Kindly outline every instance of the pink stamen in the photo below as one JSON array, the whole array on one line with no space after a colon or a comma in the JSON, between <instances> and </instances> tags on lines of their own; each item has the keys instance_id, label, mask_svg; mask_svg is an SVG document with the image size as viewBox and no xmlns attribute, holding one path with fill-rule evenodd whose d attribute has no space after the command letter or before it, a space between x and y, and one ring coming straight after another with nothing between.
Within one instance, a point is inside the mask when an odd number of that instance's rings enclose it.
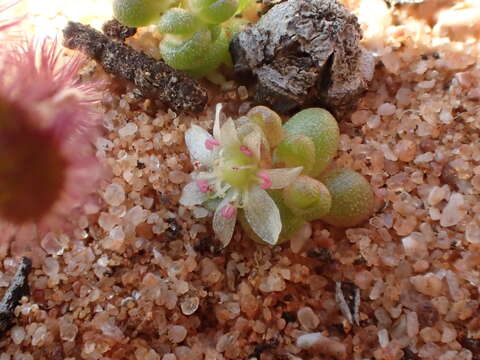
<instances>
[{"instance_id":1,"label":"pink stamen","mask_svg":"<svg viewBox=\"0 0 480 360\"><path fill-rule=\"evenodd\" d=\"M246 146L242 145L240 148L240 151L244 154L249 157L252 157L253 156L253 152Z\"/></svg>"},{"instance_id":2,"label":"pink stamen","mask_svg":"<svg viewBox=\"0 0 480 360\"><path fill-rule=\"evenodd\" d=\"M203 179L196 181L197 186L202 193L205 193L209 191L209 185L207 180Z\"/></svg>"},{"instance_id":3,"label":"pink stamen","mask_svg":"<svg viewBox=\"0 0 480 360\"><path fill-rule=\"evenodd\" d=\"M230 205L225 205L221 210L221 215L225 218L229 219L233 217L236 213L236 209L234 206Z\"/></svg>"},{"instance_id":4,"label":"pink stamen","mask_svg":"<svg viewBox=\"0 0 480 360\"><path fill-rule=\"evenodd\" d=\"M205 140L205 146L209 151L213 150L215 146L219 146L220 144L221 143L217 140L212 138L208 138L210 139Z\"/></svg>"},{"instance_id":5,"label":"pink stamen","mask_svg":"<svg viewBox=\"0 0 480 360\"><path fill-rule=\"evenodd\" d=\"M272 186L272 181L268 174L264 171L258 173L258 176L262 181L260 185L261 188L265 190L270 189Z\"/></svg>"}]
</instances>

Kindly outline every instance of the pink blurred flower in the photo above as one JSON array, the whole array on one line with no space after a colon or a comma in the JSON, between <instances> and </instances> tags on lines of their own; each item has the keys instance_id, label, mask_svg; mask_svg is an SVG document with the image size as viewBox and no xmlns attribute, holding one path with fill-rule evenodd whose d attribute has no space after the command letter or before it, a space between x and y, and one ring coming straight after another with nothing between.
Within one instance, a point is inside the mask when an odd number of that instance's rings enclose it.
<instances>
[{"instance_id":1,"label":"pink blurred flower","mask_svg":"<svg viewBox=\"0 0 480 360\"><path fill-rule=\"evenodd\" d=\"M101 177L102 172L92 144L98 130L98 115L93 105L99 98L97 90L91 85L83 85L76 76L84 61L80 57L66 58L55 42L44 41L38 42L24 40L10 42L2 47L2 55L0 59L0 242L10 240L13 234L21 234L20 228L35 226L40 233L64 227L83 203L86 197L95 190L95 186Z\"/></svg>"}]
</instances>

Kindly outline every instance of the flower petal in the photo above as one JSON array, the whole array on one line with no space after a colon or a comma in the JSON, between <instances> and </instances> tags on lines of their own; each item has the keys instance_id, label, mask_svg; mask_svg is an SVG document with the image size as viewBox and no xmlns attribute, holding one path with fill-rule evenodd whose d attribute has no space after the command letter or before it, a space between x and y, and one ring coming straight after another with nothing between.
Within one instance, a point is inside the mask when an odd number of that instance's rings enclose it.
<instances>
[{"instance_id":1,"label":"flower petal","mask_svg":"<svg viewBox=\"0 0 480 360\"><path fill-rule=\"evenodd\" d=\"M209 166L213 163L214 152L207 149L205 145L206 140L212 139L212 136L204 129L197 125L193 124L190 129L187 130L185 134L185 141L189 151L192 161L199 161L202 165Z\"/></svg>"},{"instance_id":2,"label":"flower petal","mask_svg":"<svg viewBox=\"0 0 480 360\"><path fill-rule=\"evenodd\" d=\"M297 167L293 168L289 168L271 169L263 170L269 177L272 181L272 185L269 189L278 189L286 187L290 184L299 176L303 169L303 167Z\"/></svg>"},{"instance_id":3,"label":"flower petal","mask_svg":"<svg viewBox=\"0 0 480 360\"><path fill-rule=\"evenodd\" d=\"M243 140L243 144L249 148L253 153L253 155L258 161L260 158L260 152L262 137L261 139L261 134L256 131L251 131Z\"/></svg>"},{"instance_id":4,"label":"flower petal","mask_svg":"<svg viewBox=\"0 0 480 360\"><path fill-rule=\"evenodd\" d=\"M199 205L208 200L207 193L202 192L198 186L196 181L188 183L183 189L181 197L179 203L184 206L190 206Z\"/></svg>"},{"instance_id":5,"label":"flower petal","mask_svg":"<svg viewBox=\"0 0 480 360\"><path fill-rule=\"evenodd\" d=\"M221 130L220 122L220 118L221 112L223 105L220 103L219 102L216 106L214 123L213 130L213 135L215 139L219 140L220 138L220 128Z\"/></svg>"},{"instance_id":6,"label":"flower petal","mask_svg":"<svg viewBox=\"0 0 480 360\"><path fill-rule=\"evenodd\" d=\"M277 243L282 226L279 209L267 192L257 187L253 187L248 194L248 200L244 204L245 217L254 232L264 241L269 244L274 245Z\"/></svg>"},{"instance_id":7,"label":"flower petal","mask_svg":"<svg viewBox=\"0 0 480 360\"><path fill-rule=\"evenodd\" d=\"M220 203L216 209L214 214L213 221L213 229L216 235L225 248L230 242L233 235L234 230L236 222L237 215L235 212L234 216L227 218L222 215L222 209L227 205L228 205L231 198L228 193L227 195Z\"/></svg>"}]
</instances>

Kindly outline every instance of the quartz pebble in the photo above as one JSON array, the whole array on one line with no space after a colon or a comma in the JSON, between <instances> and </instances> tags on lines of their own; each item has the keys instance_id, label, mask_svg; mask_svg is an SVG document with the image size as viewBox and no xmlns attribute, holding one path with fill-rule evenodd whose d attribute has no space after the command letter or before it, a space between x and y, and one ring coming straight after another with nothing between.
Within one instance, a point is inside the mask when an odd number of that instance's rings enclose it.
<instances>
[{"instance_id":1,"label":"quartz pebble","mask_svg":"<svg viewBox=\"0 0 480 360\"><path fill-rule=\"evenodd\" d=\"M464 202L464 198L462 194L458 193L453 193L450 198L447 204L443 210L440 220L440 224L445 227L453 226L457 224L462 220L465 215Z\"/></svg>"},{"instance_id":2,"label":"quartz pebble","mask_svg":"<svg viewBox=\"0 0 480 360\"><path fill-rule=\"evenodd\" d=\"M380 329L382 330L378 331L378 338L380 346L383 348L387 347L387 346L389 342L389 335L387 330L385 329Z\"/></svg>"},{"instance_id":3,"label":"quartz pebble","mask_svg":"<svg viewBox=\"0 0 480 360\"><path fill-rule=\"evenodd\" d=\"M105 201L110 205L114 206L118 206L122 204L125 200L125 193L124 189L120 184L114 183L109 185L108 185L105 190L104 197Z\"/></svg>"},{"instance_id":4,"label":"quartz pebble","mask_svg":"<svg viewBox=\"0 0 480 360\"><path fill-rule=\"evenodd\" d=\"M300 309L299 309L297 313L297 318L300 324L305 330L310 331L316 329L320 322L320 321L318 317L310 307L304 307Z\"/></svg>"},{"instance_id":5,"label":"quartz pebble","mask_svg":"<svg viewBox=\"0 0 480 360\"><path fill-rule=\"evenodd\" d=\"M410 278L410 282L412 283L416 290L420 292L425 295L434 296L439 296L442 292L442 280L432 273L427 274L414 276Z\"/></svg>"},{"instance_id":6,"label":"quartz pebble","mask_svg":"<svg viewBox=\"0 0 480 360\"><path fill-rule=\"evenodd\" d=\"M187 334L187 331L185 327L177 325L173 325L168 328L168 334L169 340L173 343L178 343L182 342L185 338Z\"/></svg>"},{"instance_id":7,"label":"quartz pebble","mask_svg":"<svg viewBox=\"0 0 480 360\"><path fill-rule=\"evenodd\" d=\"M377 111L378 115L383 116L390 116L394 114L396 110L396 106L390 103L385 103L379 106Z\"/></svg>"},{"instance_id":8,"label":"quartz pebble","mask_svg":"<svg viewBox=\"0 0 480 360\"><path fill-rule=\"evenodd\" d=\"M297 346L303 349L312 349L320 353L332 356L336 358L341 360L346 358L346 346L342 343L334 339L326 337L320 333L310 333L298 337L296 342Z\"/></svg>"},{"instance_id":9,"label":"quartz pebble","mask_svg":"<svg viewBox=\"0 0 480 360\"><path fill-rule=\"evenodd\" d=\"M137 132L138 128L138 126L134 123L130 122L120 129L119 130L119 134L121 137L125 137L133 135Z\"/></svg>"},{"instance_id":10,"label":"quartz pebble","mask_svg":"<svg viewBox=\"0 0 480 360\"><path fill-rule=\"evenodd\" d=\"M22 343L26 336L26 332L24 328L23 327L15 326L11 329L11 337L13 342L18 345Z\"/></svg>"},{"instance_id":11,"label":"quartz pebble","mask_svg":"<svg viewBox=\"0 0 480 360\"><path fill-rule=\"evenodd\" d=\"M199 305L199 298L195 296L191 296L193 297L187 297L180 303L181 309L183 314L188 316L193 314L198 309Z\"/></svg>"}]
</instances>

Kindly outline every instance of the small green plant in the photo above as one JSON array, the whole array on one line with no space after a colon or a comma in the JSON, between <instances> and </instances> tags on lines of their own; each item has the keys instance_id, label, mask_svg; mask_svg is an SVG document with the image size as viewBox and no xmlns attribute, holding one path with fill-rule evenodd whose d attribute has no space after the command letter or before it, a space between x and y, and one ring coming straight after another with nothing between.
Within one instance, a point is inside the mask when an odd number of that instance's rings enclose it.
<instances>
[{"instance_id":1,"label":"small green plant","mask_svg":"<svg viewBox=\"0 0 480 360\"><path fill-rule=\"evenodd\" d=\"M347 169L336 169L324 172L338 151L339 129L336 121L328 111L318 108L306 109L296 114L282 126L281 118L273 111L263 106L256 107L237 120L228 119L220 125L220 105L217 109L212 136L205 130L194 124L186 133L185 140L196 169L192 174L193 181L185 186L180 201L183 206L203 205L214 210L213 229L225 247L230 242L237 218L248 235L255 241L274 245L289 239L306 221L323 220L333 225L345 227L355 226L366 220L372 213L374 196L369 183L362 175Z\"/></svg>"},{"instance_id":2,"label":"small green plant","mask_svg":"<svg viewBox=\"0 0 480 360\"><path fill-rule=\"evenodd\" d=\"M155 30L163 35L159 49L159 54L166 63L175 69L182 70L195 77L203 76L213 71L222 64L230 64L231 60L228 49L230 40L234 32L240 30L238 20L233 15L240 13L252 0L113 0L113 10L115 18L124 25L138 27L156 24Z\"/></svg>"}]
</instances>

